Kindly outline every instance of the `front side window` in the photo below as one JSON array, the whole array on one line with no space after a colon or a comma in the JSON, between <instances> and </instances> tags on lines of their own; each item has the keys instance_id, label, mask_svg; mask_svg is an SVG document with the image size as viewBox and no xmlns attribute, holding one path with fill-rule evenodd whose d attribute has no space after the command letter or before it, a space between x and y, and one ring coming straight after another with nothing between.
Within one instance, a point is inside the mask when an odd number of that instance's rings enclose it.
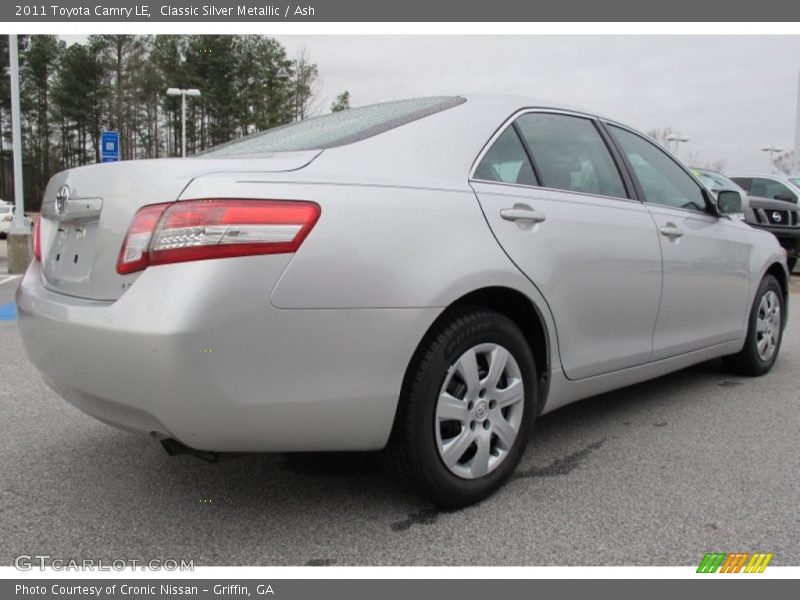
<instances>
[{"instance_id":1,"label":"front side window","mask_svg":"<svg viewBox=\"0 0 800 600\"><path fill-rule=\"evenodd\" d=\"M754 178L750 192L751 195L764 198L786 200L786 201L797 202L797 195L785 185L775 180L763 178Z\"/></svg>"},{"instance_id":2,"label":"front side window","mask_svg":"<svg viewBox=\"0 0 800 600\"><path fill-rule=\"evenodd\" d=\"M506 183L535 186L539 185L523 146L516 132L513 127L508 127L495 141L485 155L476 169L474 175L476 179Z\"/></svg>"},{"instance_id":3,"label":"front side window","mask_svg":"<svg viewBox=\"0 0 800 600\"><path fill-rule=\"evenodd\" d=\"M654 144L637 135L618 127L610 126L612 134L626 156L642 187L646 202L677 208L702 212L706 210L705 199L700 186L668 155Z\"/></svg>"},{"instance_id":4,"label":"front side window","mask_svg":"<svg viewBox=\"0 0 800 600\"><path fill-rule=\"evenodd\" d=\"M593 122L586 118L550 113L531 113L520 116L516 124L530 151L534 165L543 187L622 198L628 197L620 174L609 150Z\"/></svg>"}]
</instances>

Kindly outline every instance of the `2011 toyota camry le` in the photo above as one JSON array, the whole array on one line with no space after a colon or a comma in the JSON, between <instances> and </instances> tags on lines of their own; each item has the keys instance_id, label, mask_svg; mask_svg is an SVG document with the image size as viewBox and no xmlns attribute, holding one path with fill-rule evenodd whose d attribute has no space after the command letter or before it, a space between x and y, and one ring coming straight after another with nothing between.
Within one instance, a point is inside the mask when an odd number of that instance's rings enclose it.
<instances>
[{"instance_id":1,"label":"2011 toyota camry le","mask_svg":"<svg viewBox=\"0 0 800 600\"><path fill-rule=\"evenodd\" d=\"M19 323L27 354L52 389L81 410L109 424L149 434L187 452L386 450L394 466L419 492L441 506L459 507L484 499L506 481L519 462L537 416L577 400L662 375L717 356L741 375L768 373L777 358L787 313L788 279L785 254L773 236L743 223L739 195L722 192L716 198L675 158L645 136L613 120L541 102L504 97L433 97L376 104L316 118L245 137L188 159L139 160L77 168L56 174L48 184L35 234L35 257L18 290Z\"/></svg>"}]
</instances>

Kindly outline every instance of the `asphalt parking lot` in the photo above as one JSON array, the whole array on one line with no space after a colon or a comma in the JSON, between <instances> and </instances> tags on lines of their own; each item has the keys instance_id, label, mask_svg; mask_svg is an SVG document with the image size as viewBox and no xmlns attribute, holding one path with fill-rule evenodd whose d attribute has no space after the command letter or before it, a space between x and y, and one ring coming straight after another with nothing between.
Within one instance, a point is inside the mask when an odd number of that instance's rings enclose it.
<instances>
[{"instance_id":1,"label":"asphalt parking lot","mask_svg":"<svg viewBox=\"0 0 800 600\"><path fill-rule=\"evenodd\" d=\"M51 393L25 359L13 314L0 324L0 565L12 564L16 555L43 553L66 559L193 559L196 565L411 565L696 565L706 551L773 551L773 564L800 565L800 406L797 371L800 361L799 286L779 361L770 375L755 380L729 376L718 362L707 363L660 379L586 400L541 418L515 479L484 503L458 512L439 512L397 486L378 455L245 455L207 464L191 457L169 457L155 441L113 429L78 412ZM8 307L19 279L0 283L0 306ZM5 273L4 242L0 242L0 273Z\"/></svg>"}]
</instances>

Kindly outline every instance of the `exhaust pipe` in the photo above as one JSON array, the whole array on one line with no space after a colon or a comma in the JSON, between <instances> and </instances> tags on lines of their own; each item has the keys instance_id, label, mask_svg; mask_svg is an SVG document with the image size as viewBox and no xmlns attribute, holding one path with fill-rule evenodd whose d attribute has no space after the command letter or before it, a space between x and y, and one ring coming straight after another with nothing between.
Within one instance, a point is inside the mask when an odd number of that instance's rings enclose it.
<instances>
[{"instance_id":1,"label":"exhaust pipe","mask_svg":"<svg viewBox=\"0 0 800 600\"><path fill-rule=\"evenodd\" d=\"M160 440L161 443L165 451L171 456L190 455L207 462L217 462L221 453L215 452L198 450L187 446L172 438L165 438Z\"/></svg>"}]
</instances>

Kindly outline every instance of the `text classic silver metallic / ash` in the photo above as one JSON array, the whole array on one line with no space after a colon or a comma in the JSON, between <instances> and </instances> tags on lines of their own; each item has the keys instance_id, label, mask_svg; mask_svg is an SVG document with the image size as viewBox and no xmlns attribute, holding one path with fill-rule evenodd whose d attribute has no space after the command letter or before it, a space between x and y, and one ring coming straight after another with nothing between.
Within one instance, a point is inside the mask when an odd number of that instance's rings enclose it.
<instances>
[{"instance_id":1,"label":"text classic silver metallic / ash","mask_svg":"<svg viewBox=\"0 0 800 600\"><path fill-rule=\"evenodd\" d=\"M117 427L154 434L173 449L212 451L282 451L386 450L394 465L422 494L443 506L463 506L483 499L508 479L521 457L535 417L574 401L718 357L740 374L768 373L778 356L788 303L786 257L774 237L729 216L742 210L736 198L712 196L680 162L646 137L616 121L546 103L503 97L434 97L378 104L311 119L247 137L188 159L141 160L76 168L55 175L48 185L36 231L36 257L18 289L19 322L28 356L55 392L85 412Z\"/></svg>"}]
</instances>

